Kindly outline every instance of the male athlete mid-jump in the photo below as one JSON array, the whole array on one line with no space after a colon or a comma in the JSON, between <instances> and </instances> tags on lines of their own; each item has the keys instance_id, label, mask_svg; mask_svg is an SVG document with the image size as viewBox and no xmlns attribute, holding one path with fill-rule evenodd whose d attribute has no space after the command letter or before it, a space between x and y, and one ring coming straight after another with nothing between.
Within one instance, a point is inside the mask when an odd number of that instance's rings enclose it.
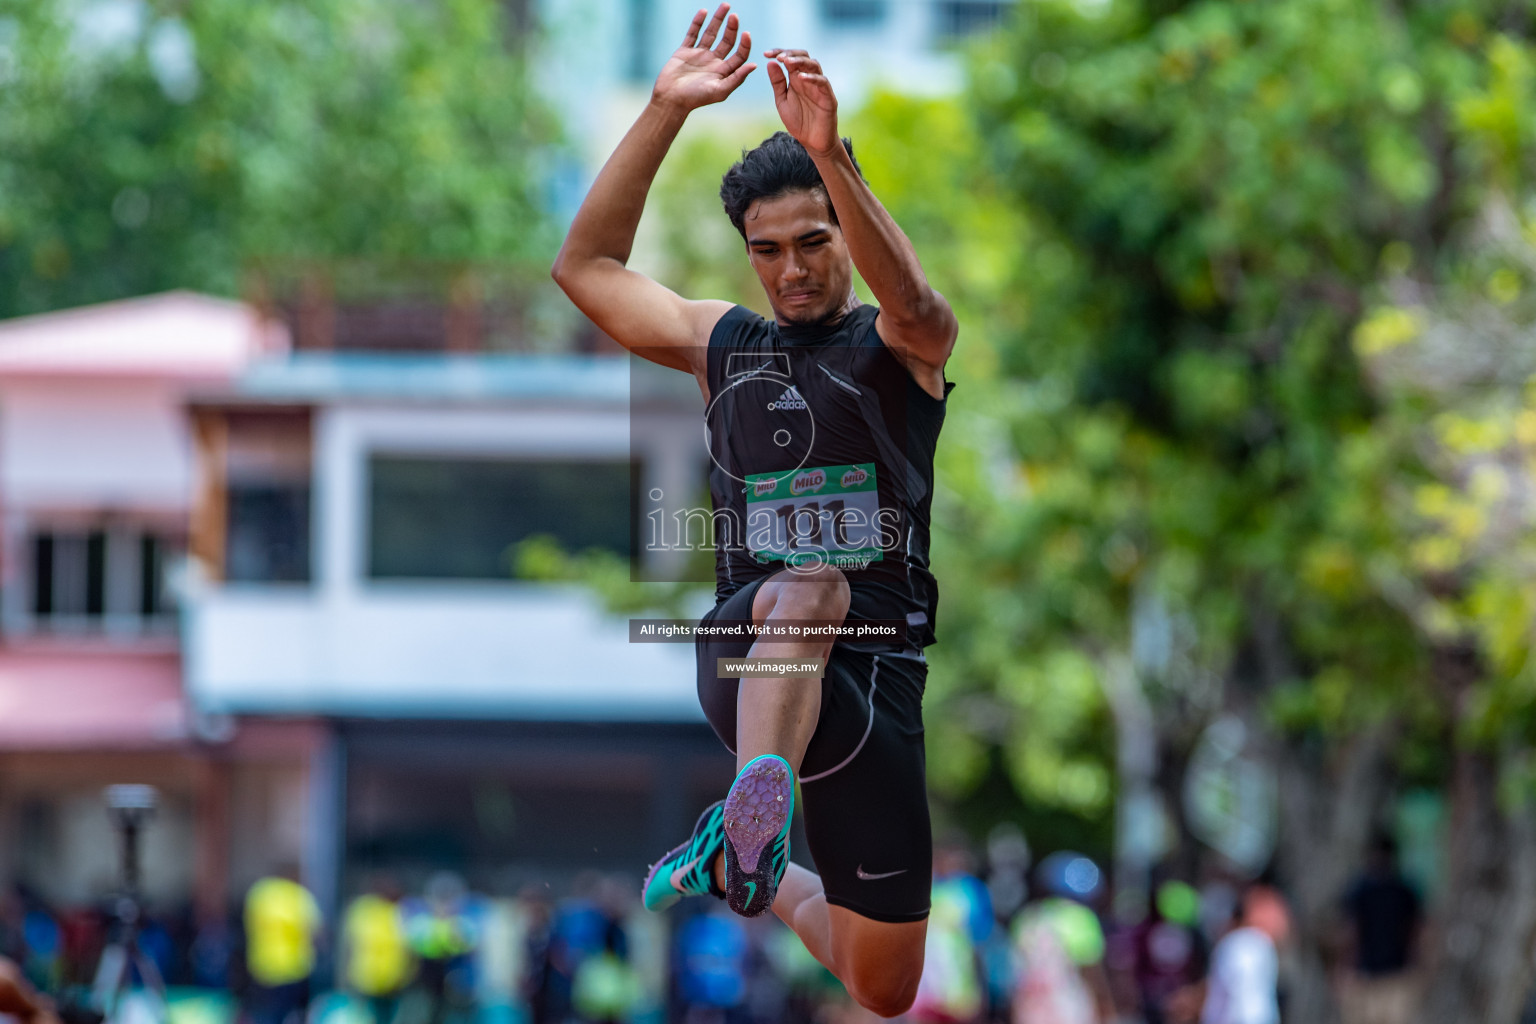
<instances>
[{"instance_id":1,"label":"male athlete mid-jump","mask_svg":"<svg viewBox=\"0 0 1536 1024\"><path fill-rule=\"evenodd\" d=\"M943 372L958 330L950 305L929 284L909 241L867 186L837 125L836 97L818 62L802 50L770 49L763 53L783 128L728 170L720 194L775 313L772 321L724 301L690 301L626 267L649 187L690 110L726 99L750 75L750 37L723 3L710 19L701 9L656 81L650 101L599 174L555 262L552 274L573 302L607 333L636 354L695 376L706 399L716 528L717 604L703 622L851 626L900 623L897 639L763 638L698 642L698 689L706 717L737 758L738 774L725 799L704 811L690 839L653 866L643 888L646 906L658 911L687 895L715 894L744 916L773 908L863 1007L895 1017L912 1005L921 973L931 880L931 835L926 796L921 704L937 597L927 558L933 458L948 391ZM824 674L717 676L718 659L825 659ZM789 862L789 833L798 780L814 873ZM851 283L856 266L880 305L862 306Z\"/></svg>"}]
</instances>

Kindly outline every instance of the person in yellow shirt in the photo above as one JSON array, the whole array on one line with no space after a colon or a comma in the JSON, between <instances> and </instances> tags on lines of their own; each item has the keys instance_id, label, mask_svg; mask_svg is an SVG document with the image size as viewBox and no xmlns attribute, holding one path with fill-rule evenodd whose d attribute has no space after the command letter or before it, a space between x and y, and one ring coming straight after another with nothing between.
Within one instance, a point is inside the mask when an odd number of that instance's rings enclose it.
<instances>
[{"instance_id":1,"label":"person in yellow shirt","mask_svg":"<svg viewBox=\"0 0 1536 1024\"><path fill-rule=\"evenodd\" d=\"M345 912L342 937L345 980L350 988L368 1001L375 1024L392 1024L398 1012L400 996L415 972L415 962L410 948L404 919L399 906L400 891L393 880L382 878L374 883L371 891L355 898Z\"/></svg>"},{"instance_id":2,"label":"person in yellow shirt","mask_svg":"<svg viewBox=\"0 0 1536 1024\"><path fill-rule=\"evenodd\" d=\"M297 881L297 872L289 869L258 880L247 893L244 910L247 965L253 988L248 1008L253 1024L302 1024L309 997L309 982L315 966L316 944L322 922L320 911L311 893Z\"/></svg>"}]
</instances>

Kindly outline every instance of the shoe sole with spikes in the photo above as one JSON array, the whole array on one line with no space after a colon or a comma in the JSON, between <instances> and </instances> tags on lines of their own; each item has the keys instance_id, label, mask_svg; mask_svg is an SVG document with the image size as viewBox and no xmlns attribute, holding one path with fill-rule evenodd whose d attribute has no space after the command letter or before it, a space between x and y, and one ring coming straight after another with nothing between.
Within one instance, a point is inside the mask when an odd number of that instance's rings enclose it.
<instances>
[{"instance_id":1,"label":"shoe sole with spikes","mask_svg":"<svg viewBox=\"0 0 1536 1024\"><path fill-rule=\"evenodd\" d=\"M773 904L779 883L788 863L789 833L794 803L793 775L787 763L774 755L765 755L750 762L738 776L725 800L724 809L726 900L729 907L740 916L754 917L765 913Z\"/></svg>"}]
</instances>

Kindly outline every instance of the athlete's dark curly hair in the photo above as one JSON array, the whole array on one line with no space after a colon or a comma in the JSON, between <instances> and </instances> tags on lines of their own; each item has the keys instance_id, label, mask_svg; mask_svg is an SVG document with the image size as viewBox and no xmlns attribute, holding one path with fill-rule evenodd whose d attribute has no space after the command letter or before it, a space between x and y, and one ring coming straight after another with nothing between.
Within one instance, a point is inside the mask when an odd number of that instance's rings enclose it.
<instances>
[{"instance_id":1,"label":"athlete's dark curly hair","mask_svg":"<svg viewBox=\"0 0 1536 1024\"><path fill-rule=\"evenodd\" d=\"M776 198L797 191L825 191L824 183L811 157L800 143L785 131L778 131L754 149L743 152L742 158L727 171L722 180L720 195L726 214L745 240L744 217L751 204L759 200ZM853 152L851 141L846 137L841 140L858 173L863 176ZM836 224L836 214L828 202L829 213Z\"/></svg>"}]
</instances>

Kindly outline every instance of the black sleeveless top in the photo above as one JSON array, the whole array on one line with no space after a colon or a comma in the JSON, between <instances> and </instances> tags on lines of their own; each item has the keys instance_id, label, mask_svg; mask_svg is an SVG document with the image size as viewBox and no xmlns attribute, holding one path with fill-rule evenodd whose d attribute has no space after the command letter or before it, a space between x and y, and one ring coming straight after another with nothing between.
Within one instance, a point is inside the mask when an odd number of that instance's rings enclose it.
<instances>
[{"instance_id":1,"label":"black sleeveless top","mask_svg":"<svg viewBox=\"0 0 1536 1024\"><path fill-rule=\"evenodd\" d=\"M923 391L874 330L879 307L859 306L834 325L784 326L737 305L716 324L709 341L706 369L711 401L705 418L711 458L710 485L715 514L717 600L724 600L744 586L799 562L822 560L842 569L851 587L849 622L898 619L907 623L907 646L932 644L938 591L928 565L934 454L946 404Z\"/></svg>"}]
</instances>

